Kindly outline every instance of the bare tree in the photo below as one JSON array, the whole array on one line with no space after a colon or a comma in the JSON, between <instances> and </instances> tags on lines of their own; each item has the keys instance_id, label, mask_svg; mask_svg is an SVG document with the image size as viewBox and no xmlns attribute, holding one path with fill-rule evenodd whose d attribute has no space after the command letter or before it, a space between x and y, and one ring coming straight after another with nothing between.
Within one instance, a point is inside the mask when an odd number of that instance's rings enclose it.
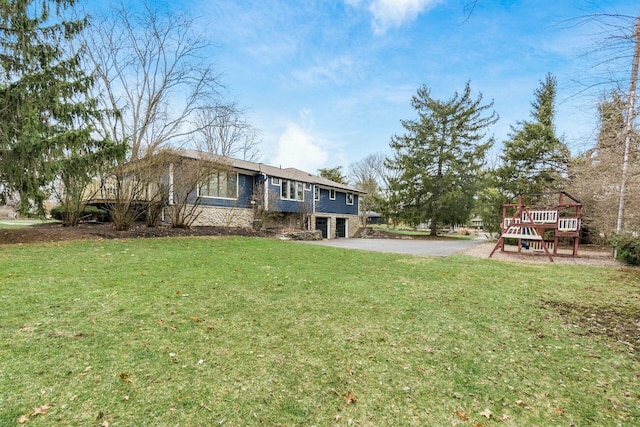
<instances>
[{"instance_id":1,"label":"bare tree","mask_svg":"<svg viewBox=\"0 0 640 427\"><path fill-rule=\"evenodd\" d=\"M198 111L195 120L198 131L194 133L192 137L194 145L198 150L226 157L232 157L254 162L260 160L258 133L243 117L244 113L235 103L218 105Z\"/></svg>"},{"instance_id":2,"label":"bare tree","mask_svg":"<svg viewBox=\"0 0 640 427\"><path fill-rule=\"evenodd\" d=\"M175 228L190 228L200 215L201 211L200 205L201 199L198 193L198 187L204 183L214 171L229 170L228 164L214 163L208 161L189 159L181 156L177 153L169 151L164 156L162 162L169 174L168 185L164 187L164 193L162 199L167 201L163 206L171 221L171 226Z\"/></svg>"},{"instance_id":3,"label":"bare tree","mask_svg":"<svg viewBox=\"0 0 640 427\"><path fill-rule=\"evenodd\" d=\"M117 230L128 230L135 222L150 212L152 217L167 202L168 186L167 181L162 178L166 174L164 158L159 154L158 156L150 156L111 168L101 178L97 199L102 202Z\"/></svg>"},{"instance_id":4,"label":"bare tree","mask_svg":"<svg viewBox=\"0 0 640 427\"><path fill-rule=\"evenodd\" d=\"M367 211L379 210L379 201L382 196L383 190L387 186L388 178L388 172L385 166L385 156L380 153L368 155L359 161L352 163L349 167L349 174L352 184L366 193L360 196L359 201L362 217L362 223L366 225L367 221Z\"/></svg>"},{"instance_id":5,"label":"bare tree","mask_svg":"<svg viewBox=\"0 0 640 427\"><path fill-rule=\"evenodd\" d=\"M601 13L580 18L576 24L596 24L600 30L595 49L588 54L596 58L595 64L590 71L591 76L581 79L578 94L593 92L596 88L603 88L606 93L611 93L613 87L616 94L613 100L607 101L600 105L600 120L601 130L596 146L588 150L576 159L576 170L588 168L581 174L587 182L591 182L594 176L597 181L586 193L594 192L598 193L599 184L606 185L600 189L600 202L606 199L607 203L596 203L596 205L607 206L607 215L598 214L598 209L593 212L601 219L608 218L600 225L606 228L603 232L607 233L614 230L618 232L637 227L628 221L633 216L633 211L627 208L627 201L634 198L637 191L632 189L634 181L634 172L638 167L638 157L636 97L636 91L640 58L640 16L635 17ZM615 134L609 134L603 139L603 130L612 127L607 122L612 114L602 110L607 104L609 109L616 112ZM615 227L610 229L610 213L612 204L609 200L615 191L617 195L617 211L615 215ZM609 166L606 170L600 167L604 163ZM579 186L579 182L574 179L574 184ZM628 92L626 97L620 94Z\"/></svg>"},{"instance_id":6,"label":"bare tree","mask_svg":"<svg viewBox=\"0 0 640 427\"><path fill-rule=\"evenodd\" d=\"M201 213L198 187L207 182L212 172L229 170L229 166L220 161L214 162L202 159L196 160L181 155L179 151L164 148L153 155L127 163L111 169L103 178L96 199L103 203L117 230L128 230L135 221L145 217L148 226L157 226L163 213L167 216L173 228L189 228Z\"/></svg>"},{"instance_id":7,"label":"bare tree","mask_svg":"<svg viewBox=\"0 0 640 427\"><path fill-rule=\"evenodd\" d=\"M616 232L620 233L623 229L623 222L625 210L625 201L627 188L626 188L629 177L629 171L631 143L634 128L633 124L636 116L635 107L636 90L637 86L638 72L640 60L640 15L638 15L634 33L635 42L634 55L633 55L629 94L627 102L624 131L624 149L622 171L616 228ZM635 150L637 152L637 144Z\"/></svg>"},{"instance_id":8,"label":"bare tree","mask_svg":"<svg viewBox=\"0 0 640 427\"><path fill-rule=\"evenodd\" d=\"M257 230L275 227L280 221L283 215L276 207L275 202L280 196L276 190L267 188L269 187L265 181L255 183L254 185L252 193L253 194L251 203L253 208L253 228Z\"/></svg>"},{"instance_id":9,"label":"bare tree","mask_svg":"<svg viewBox=\"0 0 640 427\"><path fill-rule=\"evenodd\" d=\"M99 99L104 109L114 113L104 116L96 125L103 137L118 142L127 142L129 147L129 160L135 160L147 155L172 142L187 137L206 125L202 123L195 126L195 115L201 109L218 103L220 85L218 76L206 61L212 46L202 35L194 33L194 21L185 15L163 13L148 0L140 10L121 3L110 15L99 17L84 35L90 67L95 70L97 78L95 97Z\"/></svg>"},{"instance_id":10,"label":"bare tree","mask_svg":"<svg viewBox=\"0 0 640 427\"><path fill-rule=\"evenodd\" d=\"M615 92L599 103L599 131L596 146L573 159L570 169L570 191L583 202L584 221L593 234L607 237L616 230L618 218L623 166L625 154L625 119L626 103L623 94ZM636 191L628 191L625 198L625 221L628 225L627 229L640 229L640 194ZM627 188L640 188L640 163L638 162L640 153L635 149L629 153L626 182ZM633 129L630 135L631 145L637 146L640 142L637 129Z\"/></svg>"}]
</instances>

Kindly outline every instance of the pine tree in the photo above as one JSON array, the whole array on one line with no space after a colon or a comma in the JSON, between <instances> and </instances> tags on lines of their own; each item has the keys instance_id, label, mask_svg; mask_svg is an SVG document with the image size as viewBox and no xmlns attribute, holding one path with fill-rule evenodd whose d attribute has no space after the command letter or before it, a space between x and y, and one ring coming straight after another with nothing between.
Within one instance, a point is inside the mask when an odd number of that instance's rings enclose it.
<instances>
[{"instance_id":1,"label":"pine tree","mask_svg":"<svg viewBox=\"0 0 640 427\"><path fill-rule=\"evenodd\" d=\"M485 140L485 130L499 119L495 112L487 113L494 103L482 104L482 94L475 101L471 96L470 84L467 83L462 94L456 93L450 100L442 101L432 98L426 85L419 88L412 100L412 105L418 112L419 119L402 121L406 134L393 137L390 145L395 152L392 158L387 159L386 165L390 170L387 202L384 211L393 218L414 226L429 220L431 234L436 235L438 224L461 224L467 221L472 209L477 186L478 173L484 162L486 153L493 143L493 139Z\"/></svg>"},{"instance_id":2,"label":"pine tree","mask_svg":"<svg viewBox=\"0 0 640 427\"><path fill-rule=\"evenodd\" d=\"M0 179L8 190L19 194L19 211L23 214L44 214L43 203L49 195L48 190L57 178L73 193L76 202L83 187L104 160L120 155L123 150L107 141L93 139L89 119L99 114L95 101L85 95L93 83L92 77L83 72L80 64L82 49L74 53L70 43L87 26L87 20L64 20L63 11L73 6L76 0L8 0L0 4Z\"/></svg>"},{"instance_id":3,"label":"pine tree","mask_svg":"<svg viewBox=\"0 0 640 427\"><path fill-rule=\"evenodd\" d=\"M570 155L566 144L556 136L554 123L555 113L556 79L549 73L538 89L534 91L535 99L532 103L531 120L519 122L512 130L509 140L504 142L504 150L501 156L502 164L496 171L500 190L508 201L521 193L526 194L533 194L548 191L556 191L562 189L566 175Z\"/></svg>"},{"instance_id":4,"label":"pine tree","mask_svg":"<svg viewBox=\"0 0 640 427\"><path fill-rule=\"evenodd\" d=\"M346 176L342 173L342 166L338 166L330 168L322 168L318 169L319 176L341 184L347 184L347 180Z\"/></svg>"}]
</instances>

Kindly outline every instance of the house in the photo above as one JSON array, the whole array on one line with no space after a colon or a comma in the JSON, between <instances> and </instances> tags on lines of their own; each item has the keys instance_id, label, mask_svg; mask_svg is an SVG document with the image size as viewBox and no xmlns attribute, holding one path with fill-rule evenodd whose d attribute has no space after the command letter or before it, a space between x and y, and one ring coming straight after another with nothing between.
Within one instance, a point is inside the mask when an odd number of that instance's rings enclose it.
<instances>
[{"instance_id":1,"label":"house","mask_svg":"<svg viewBox=\"0 0 640 427\"><path fill-rule=\"evenodd\" d=\"M198 214L193 226L215 226L267 228L289 228L321 231L323 238L352 237L360 226L359 209L359 197L364 193L358 189L323 178L295 168L283 168L191 150L181 150L174 153L174 161L159 163L161 171L156 172L156 183L152 187L166 189L168 194L162 218L166 221L170 221L168 213L171 207L184 199L189 206L198 206ZM197 177L198 185L181 186L181 181L191 179L195 173L185 173L198 168L206 171ZM100 195L93 202L107 202L110 186L103 183ZM144 194L150 194L149 185ZM140 196L144 199L149 196Z\"/></svg>"},{"instance_id":2,"label":"house","mask_svg":"<svg viewBox=\"0 0 640 427\"><path fill-rule=\"evenodd\" d=\"M350 186L342 184L293 168L281 168L243 160L224 157L193 150L184 150L179 153L184 158L224 165L223 169L213 169L190 197L193 203L198 197L201 211L194 225L220 225L244 227L259 226L277 226L321 231L323 238L352 237L360 226L359 211L359 197L363 192Z\"/></svg>"}]
</instances>

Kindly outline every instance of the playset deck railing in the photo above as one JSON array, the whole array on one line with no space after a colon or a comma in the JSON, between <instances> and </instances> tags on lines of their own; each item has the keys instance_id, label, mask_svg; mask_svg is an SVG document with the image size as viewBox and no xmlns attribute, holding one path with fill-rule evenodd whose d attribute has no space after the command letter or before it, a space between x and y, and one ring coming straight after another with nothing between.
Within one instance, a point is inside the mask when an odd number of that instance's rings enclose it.
<instances>
[{"instance_id":1,"label":"playset deck railing","mask_svg":"<svg viewBox=\"0 0 640 427\"><path fill-rule=\"evenodd\" d=\"M579 230L579 224L580 222L578 218L561 218L558 222L558 227L557 227L560 232L575 232Z\"/></svg>"},{"instance_id":2,"label":"playset deck railing","mask_svg":"<svg viewBox=\"0 0 640 427\"><path fill-rule=\"evenodd\" d=\"M504 218L503 229L507 230L515 224L523 224L523 228L527 224L539 225L548 224L557 224L557 229L561 232L575 232L579 230L580 222L578 218L558 218L558 212L554 210L540 210L536 211L529 211L530 215L525 212L522 213L522 220L519 218Z\"/></svg>"}]
</instances>

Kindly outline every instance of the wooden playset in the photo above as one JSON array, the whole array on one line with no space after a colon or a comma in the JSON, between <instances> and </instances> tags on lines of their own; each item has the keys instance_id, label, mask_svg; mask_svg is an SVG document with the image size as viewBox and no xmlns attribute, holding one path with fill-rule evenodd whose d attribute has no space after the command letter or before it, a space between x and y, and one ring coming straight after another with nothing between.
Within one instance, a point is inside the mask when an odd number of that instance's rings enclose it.
<instances>
[{"instance_id":1,"label":"wooden playset","mask_svg":"<svg viewBox=\"0 0 640 427\"><path fill-rule=\"evenodd\" d=\"M552 263L554 256L577 256L580 237L581 215L581 203L565 192L556 192L526 196L537 196L542 201L547 201L547 206L531 208L524 204L522 193L518 197L518 203L503 204L502 225L502 233L497 243L489 256L493 255L499 247L502 253L506 251L505 239L513 239L512 242L517 241L517 252L521 254L523 249L529 251L544 252ZM570 242L567 246L572 248L571 254L559 253L559 243L566 240ZM555 196L554 200L555 204L551 206L548 205L551 196Z\"/></svg>"}]
</instances>

